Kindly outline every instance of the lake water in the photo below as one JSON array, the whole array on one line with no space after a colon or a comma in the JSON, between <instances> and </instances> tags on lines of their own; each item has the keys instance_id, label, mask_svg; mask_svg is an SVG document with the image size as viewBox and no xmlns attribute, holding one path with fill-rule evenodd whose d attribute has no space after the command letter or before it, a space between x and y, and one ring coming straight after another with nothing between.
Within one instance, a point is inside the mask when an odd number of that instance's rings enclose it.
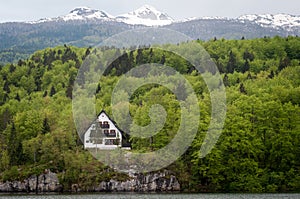
<instances>
[{"instance_id":1,"label":"lake water","mask_svg":"<svg viewBox=\"0 0 300 199\"><path fill-rule=\"evenodd\" d=\"M6 199L4 198L13 199L13 198L20 199L300 199L300 194L138 194L134 193L134 194L123 193L121 194L98 194L70 195L0 195L0 199Z\"/></svg>"}]
</instances>

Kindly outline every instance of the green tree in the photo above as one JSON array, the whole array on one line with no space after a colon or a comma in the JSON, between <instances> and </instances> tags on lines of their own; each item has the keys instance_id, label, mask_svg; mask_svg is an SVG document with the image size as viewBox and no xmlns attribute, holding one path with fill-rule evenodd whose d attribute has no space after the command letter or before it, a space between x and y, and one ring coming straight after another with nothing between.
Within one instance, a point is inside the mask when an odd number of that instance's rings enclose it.
<instances>
[{"instance_id":1,"label":"green tree","mask_svg":"<svg viewBox=\"0 0 300 199\"><path fill-rule=\"evenodd\" d=\"M50 126L48 122L48 118L45 118L43 122L42 134L45 134L50 132L51 131Z\"/></svg>"},{"instance_id":2,"label":"green tree","mask_svg":"<svg viewBox=\"0 0 300 199\"><path fill-rule=\"evenodd\" d=\"M227 73L233 73L234 71L237 67L236 62L236 58L233 52L231 51L230 50L229 56L229 60L227 64L226 69Z\"/></svg>"},{"instance_id":3,"label":"green tree","mask_svg":"<svg viewBox=\"0 0 300 199\"><path fill-rule=\"evenodd\" d=\"M52 86L50 92L50 97L51 97L56 94L56 90L54 86Z\"/></svg>"},{"instance_id":4,"label":"green tree","mask_svg":"<svg viewBox=\"0 0 300 199\"><path fill-rule=\"evenodd\" d=\"M9 138L8 143L8 154L11 166L16 165L17 165L21 162L22 156L22 146L20 141L18 137L14 122L13 121L10 130Z\"/></svg>"}]
</instances>

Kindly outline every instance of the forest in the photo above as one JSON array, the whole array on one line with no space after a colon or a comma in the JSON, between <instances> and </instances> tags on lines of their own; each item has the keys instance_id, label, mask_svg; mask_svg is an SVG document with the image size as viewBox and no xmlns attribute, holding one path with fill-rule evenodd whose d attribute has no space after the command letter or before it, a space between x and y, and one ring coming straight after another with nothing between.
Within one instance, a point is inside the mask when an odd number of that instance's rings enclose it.
<instances>
[{"instance_id":1,"label":"forest","mask_svg":"<svg viewBox=\"0 0 300 199\"><path fill-rule=\"evenodd\" d=\"M103 109L111 115L111 94L120 77L134 67L146 63L157 63L170 66L183 75L192 86L197 96L201 115L196 137L185 153L166 169L172 171L179 180L183 191L200 192L300 192L300 37L277 37L248 40L243 38L239 40L214 39L207 41L191 41L203 46L219 70L226 89L226 115L224 127L217 143L210 153L203 158L198 154L210 122L211 109L210 94L201 74L191 64L175 54L165 52L151 46L135 49L121 49L105 47L98 49L105 56L112 56L120 57L111 64L95 87L96 109L98 113ZM76 182L82 187L90 186L95 183L111 179L125 180L129 176L117 172L95 159L84 147L75 127L72 110L72 93L78 71L85 59L93 54L94 49L64 45L37 51L28 58L0 66L0 181L22 180L34 174L41 174L46 168L58 174L60 182L66 189ZM179 103L174 94L164 87L153 84L140 87L130 98L130 109L134 122L142 126L149 124L150 120L148 113L152 104L160 104L165 108L167 115L165 126L151 140L131 137L132 150L144 152L157 150L163 147L173 139L179 127L181 115ZM188 46L189 42L177 45Z\"/></svg>"}]
</instances>

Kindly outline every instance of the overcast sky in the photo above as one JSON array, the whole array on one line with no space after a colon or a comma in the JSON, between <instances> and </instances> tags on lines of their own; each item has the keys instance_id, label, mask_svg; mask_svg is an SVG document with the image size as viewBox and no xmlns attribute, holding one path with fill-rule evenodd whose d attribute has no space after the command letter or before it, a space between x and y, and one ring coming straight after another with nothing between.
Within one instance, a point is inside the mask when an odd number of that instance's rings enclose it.
<instances>
[{"instance_id":1,"label":"overcast sky","mask_svg":"<svg viewBox=\"0 0 300 199\"><path fill-rule=\"evenodd\" d=\"M145 4L151 5L162 11L167 13L175 19L182 19L190 17L212 16L237 17L244 14L262 14L269 13L273 14L282 13L300 15L300 0L182 0L184 1L178 0L0 0L1 4L0 9L0 22L13 21L25 21L36 20L47 17L55 17L67 14L75 7L86 6L96 9L103 10L113 15L123 14L138 8Z\"/></svg>"}]
</instances>

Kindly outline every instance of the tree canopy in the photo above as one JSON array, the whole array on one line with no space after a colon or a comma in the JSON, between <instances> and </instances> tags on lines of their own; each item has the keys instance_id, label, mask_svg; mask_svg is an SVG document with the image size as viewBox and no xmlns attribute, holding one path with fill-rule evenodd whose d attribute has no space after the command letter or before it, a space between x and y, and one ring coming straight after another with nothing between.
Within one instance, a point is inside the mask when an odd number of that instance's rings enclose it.
<instances>
[{"instance_id":1,"label":"tree canopy","mask_svg":"<svg viewBox=\"0 0 300 199\"><path fill-rule=\"evenodd\" d=\"M210 122L211 110L210 95L203 78L190 63L175 54L164 52L151 46L136 50L108 48L99 50L111 55L120 54L121 56L111 64L99 82L95 86L96 108L99 113L103 108L111 115L111 94L120 77L134 67L146 63L153 62L171 66L185 77L193 87L198 99L198 105L201 111L200 123L196 137L193 143L179 159L167 168L175 173L185 191L220 192L291 192L300 191L300 49L300 37L276 37L250 40L224 40L198 41L210 55L221 73L226 90L227 102L227 112L223 132L212 152L202 159L199 152ZM67 187L75 182L83 187L108 179L124 179L124 175L114 171L96 160L85 150L76 130L72 115L72 91L79 67L87 56L93 56L93 49L59 46L38 51L25 60L21 60L17 63L7 64L0 67L0 137L0 177L2 181L21 179L48 169L58 173L61 181ZM165 108L167 115L165 126L152 138L131 138L132 150L142 152L158 150L168 144L175 136L180 124L181 114L180 103L174 94L163 86L152 84L140 87L130 98L130 112L135 123L144 126L150 123L149 110L153 104L160 104ZM94 67L84 73L93 74ZM85 81L85 74L78 81Z\"/></svg>"}]
</instances>

